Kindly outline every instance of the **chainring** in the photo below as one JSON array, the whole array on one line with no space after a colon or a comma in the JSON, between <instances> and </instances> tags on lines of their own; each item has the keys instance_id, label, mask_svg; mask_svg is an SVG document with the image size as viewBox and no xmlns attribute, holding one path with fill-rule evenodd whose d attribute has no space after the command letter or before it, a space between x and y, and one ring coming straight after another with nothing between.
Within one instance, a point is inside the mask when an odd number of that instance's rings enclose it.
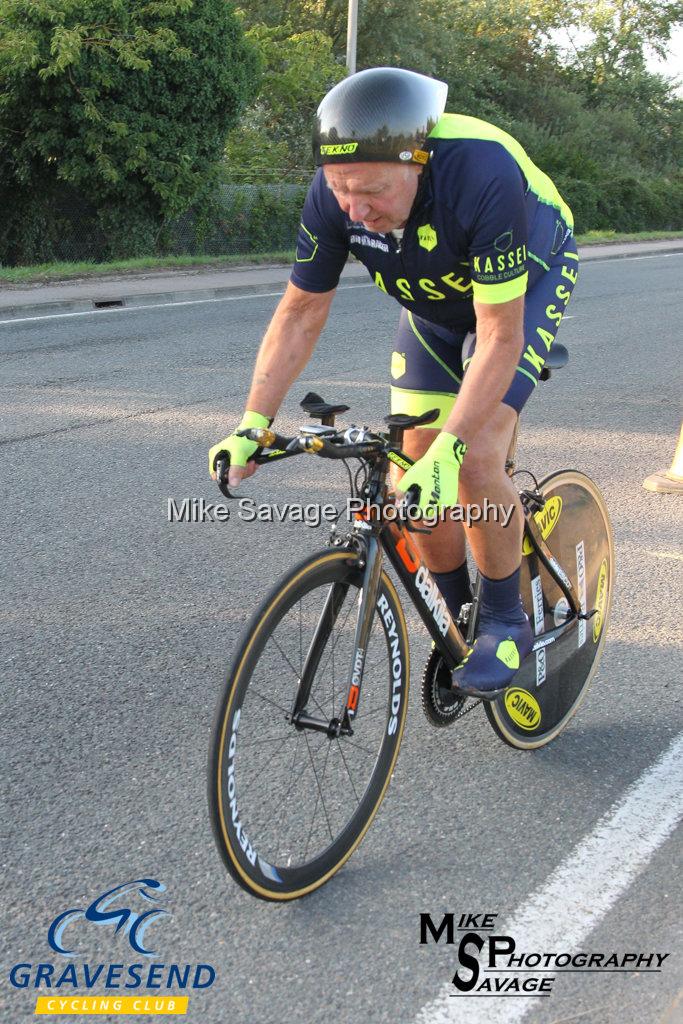
<instances>
[{"instance_id":1,"label":"chainring","mask_svg":"<svg viewBox=\"0 0 683 1024\"><path fill-rule=\"evenodd\" d=\"M450 688L451 674L438 650L433 648L427 660L423 674L421 691L423 710L429 722L436 727L443 727L451 724L459 718L473 710L481 701L473 701L466 707L470 698L454 694Z\"/></svg>"}]
</instances>

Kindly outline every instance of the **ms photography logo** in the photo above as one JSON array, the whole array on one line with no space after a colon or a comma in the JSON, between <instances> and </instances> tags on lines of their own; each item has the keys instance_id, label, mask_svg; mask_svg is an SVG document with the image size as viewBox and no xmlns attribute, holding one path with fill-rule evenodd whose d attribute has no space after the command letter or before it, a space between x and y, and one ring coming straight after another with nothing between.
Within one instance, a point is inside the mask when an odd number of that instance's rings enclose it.
<instances>
[{"instance_id":1,"label":"ms photography logo","mask_svg":"<svg viewBox=\"0 0 683 1024\"><path fill-rule=\"evenodd\" d=\"M9 970L9 981L14 989L49 993L37 997L35 1014L68 1014L185 1015L190 996L175 994L175 990L183 991L208 989L215 983L216 971L210 964L183 964L151 961L156 955L158 923L153 930L151 925L171 916L170 910L162 905L161 894L166 893L166 885L152 878L141 878L114 887L100 894L85 907L66 910L57 915L48 927L47 938L50 948L60 957L73 960L84 955L82 951L96 927L120 949L123 943L128 954L122 960L131 960L130 952L146 959L138 962L113 962L107 963L48 961L37 963L17 963ZM157 994L162 990L173 994Z\"/></svg>"},{"instance_id":2,"label":"ms photography logo","mask_svg":"<svg viewBox=\"0 0 683 1024\"><path fill-rule=\"evenodd\" d=\"M426 945L430 942L457 945L457 968L452 978L453 997L523 997L550 998L558 975L570 972L659 974L670 953L639 952L536 951L520 951L515 936L497 934L496 913L461 914L457 922L453 913L442 914L440 921L423 912L420 916L420 945Z\"/></svg>"}]
</instances>

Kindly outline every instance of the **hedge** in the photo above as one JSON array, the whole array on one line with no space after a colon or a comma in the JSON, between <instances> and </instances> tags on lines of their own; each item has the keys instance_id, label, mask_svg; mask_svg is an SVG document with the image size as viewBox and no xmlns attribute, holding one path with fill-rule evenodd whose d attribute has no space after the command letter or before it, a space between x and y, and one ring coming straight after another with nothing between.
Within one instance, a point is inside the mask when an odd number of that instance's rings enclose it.
<instances>
[{"instance_id":1,"label":"hedge","mask_svg":"<svg viewBox=\"0 0 683 1024\"><path fill-rule=\"evenodd\" d=\"M0 231L0 263L10 266L61 261L91 260L97 262L147 255L255 254L293 247L307 186L287 183L280 185L223 185L211 203L200 212L190 211L176 220L153 224L131 211L110 207L96 210L70 189L26 207L11 236ZM576 233L594 230L638 231L655 230L683 230L683 176L645 180L626 177L599 182L557 177L556 184L574 212Z\"/></svg>"}]
</instances>

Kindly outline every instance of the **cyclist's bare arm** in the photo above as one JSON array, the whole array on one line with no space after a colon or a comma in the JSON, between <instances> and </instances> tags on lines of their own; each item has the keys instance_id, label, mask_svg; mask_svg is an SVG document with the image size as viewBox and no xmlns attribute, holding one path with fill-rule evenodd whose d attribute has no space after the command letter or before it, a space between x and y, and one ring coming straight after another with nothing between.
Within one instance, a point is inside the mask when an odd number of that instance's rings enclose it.
<instances>
[{"instance_id":1,"label":"cyclist's bare arm","mask_svg":"<svg viewBox=\"0 0 683 1024\"><path fill-rule=\"evenodd\" d=\"M291 385L309 360L326 321L335 291L320 293L303 291L290 282L274 314L264 337L258 354L246 407L273 418Z\"/></svg>"},{"instance_id":2,"label":"cyclist's bare arm","mask_svg":"<svg viewBox=\"0 0 683 1024\"><path fill-rule=\"evenodd\" d=\"M310 358L324 326L335 291L317 293L304 291L290 282L268 326L257 356L251 386L245 408L268 417L274 417L291 385L306 365ZM257 466L252 462L245 467L233 466L230 471L230 479L234 486L235 482L252 474Z\"/></svg>"}]
</instances>

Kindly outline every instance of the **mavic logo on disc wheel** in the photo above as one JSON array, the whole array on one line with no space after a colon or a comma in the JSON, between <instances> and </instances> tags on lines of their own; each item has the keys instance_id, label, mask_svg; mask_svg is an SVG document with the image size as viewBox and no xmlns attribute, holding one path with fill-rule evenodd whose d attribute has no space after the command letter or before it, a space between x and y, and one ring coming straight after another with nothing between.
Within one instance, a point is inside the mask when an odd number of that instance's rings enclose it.
<instances>
[{"instance_id":1,"label":"mavic logo on disc wheel","mask_svg":"<svg viewBox=\"0 0 683 1024\"><path fill-rule=\"evenodd\" d=\"M506 709L512 721L521 728L527 731L535 731L541 723L541 710L537 700L528 691L518 688L511 688L506 692L504 700Z\"/></svg>"}]
</instances>

